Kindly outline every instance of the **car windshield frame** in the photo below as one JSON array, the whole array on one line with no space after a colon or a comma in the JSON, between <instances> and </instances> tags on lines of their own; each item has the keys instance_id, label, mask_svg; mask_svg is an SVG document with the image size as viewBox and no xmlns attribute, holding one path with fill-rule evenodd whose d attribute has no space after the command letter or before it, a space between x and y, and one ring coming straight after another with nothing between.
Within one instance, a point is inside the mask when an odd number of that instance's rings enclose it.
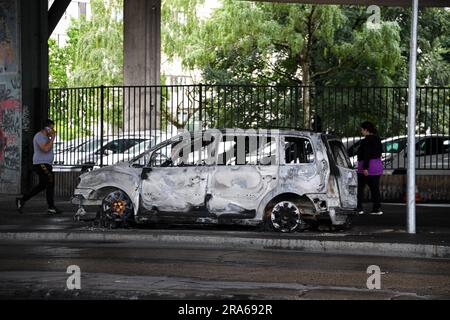
<instances>
[{"instance_id":1,"label":"car windshield frame","mask_svg":"<svg viewBox=\"0 0 450 320\"><path fill-rule=\"evenodd\" d=\"M136 156L130 160L128 162L132 165L143 157L151 153L155 150L162 147L166 146L175 142L179 142L180 137L182 137L182 133L174 137L170 138L159 143L151 147L140 154ZM145 165L136 166L141 168L148 167L149 167L149 163Z\"/></svg>"},{"instance_id":2,"label":"car windshield frame","mask_svg":"<svg viewBox=\"0 0 450 320\"><path fill-rule=\"evenodd\" d=\"M152 139L148 139L138 143L131 147L125 150L124 149L124 153L134 154L136 151L143 150L138 156L148 151L150 146L152 142Z\"/></svg>"}]
</instances>

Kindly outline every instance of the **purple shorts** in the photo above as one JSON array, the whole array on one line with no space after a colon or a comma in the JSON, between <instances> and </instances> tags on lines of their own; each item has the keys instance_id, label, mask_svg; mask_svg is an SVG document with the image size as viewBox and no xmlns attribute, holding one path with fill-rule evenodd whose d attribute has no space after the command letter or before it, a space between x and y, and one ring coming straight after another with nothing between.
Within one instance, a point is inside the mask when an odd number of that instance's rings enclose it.
<instances>
[{"instance_id":1,"label":"purple shorts","mask_svg":"<svg viewBox=\"0 0 450 320\"><path fill-rule=\"evenodd\" d=\"M382 175L383 173L383 166L382 161L379 157L379 159L370 159L368 172L370 176L377 175ZM363 168L363 161L358 161L357 172L362 174L364 169Z\"/></svg>"}]
</instances>

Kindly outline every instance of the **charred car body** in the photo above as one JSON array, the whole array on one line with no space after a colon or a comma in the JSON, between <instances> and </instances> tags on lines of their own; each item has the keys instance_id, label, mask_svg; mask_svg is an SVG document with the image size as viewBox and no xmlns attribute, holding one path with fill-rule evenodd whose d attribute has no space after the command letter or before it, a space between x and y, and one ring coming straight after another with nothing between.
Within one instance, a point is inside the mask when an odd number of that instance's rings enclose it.
<instances>
[{"instance_id":1,"label":"charred car body","mask_svg":"<svg viewBox=\"0 0 450 320\"><path fill-rule=\"evenodd\" d=\"M290 232L323 220L338 226L347 224L357 205L357 178L340 139L326 134L307 131L281 130L252 130L230 129L215 130L211 129L192 133L185 132L157 145L130 161L92 171L81 175L72 202L81 208L93 206L98 209L103 218L124 222L133 220L139 223L164 221L243 224L248 225L265 225L280 232Z\"/></svg>"}]
</instances>

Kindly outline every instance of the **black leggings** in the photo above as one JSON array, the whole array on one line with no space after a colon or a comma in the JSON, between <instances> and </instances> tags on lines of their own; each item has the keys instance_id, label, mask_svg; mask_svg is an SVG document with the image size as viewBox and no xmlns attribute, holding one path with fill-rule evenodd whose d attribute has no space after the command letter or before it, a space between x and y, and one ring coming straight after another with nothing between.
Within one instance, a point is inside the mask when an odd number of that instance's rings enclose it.
<instances>
[{"instance_id":1,"label":"black leggings","mask_svg":"<svg viewBox=\"0 0 450 320\"><path fill-rule=\"evenodd\" d=\"M23 196L23 201L26 201L33 197L44 190L46 190L46 194L47 202L49 208L54 208L54 175L52 171L52 166L48 164L37 164L33 166L33 170L38 174L39 178L39 183L27 194Z\"/></svg>"},{"instance_id":2,"label":"black leggings","mask_svg":"<svg viewBox=\"0 0 450 320\"><path fill-rule=\"evenodd\" d=\"M362 206L364 194L364 190L366 183L369 187L373 204L373 210L378 211L381 207L380 181L380 175L370 176L365 176L362 174L358 173L358 193L357 198L358 202L357 206L359 210L363 208Z\"/></svg>"}]
</instances>

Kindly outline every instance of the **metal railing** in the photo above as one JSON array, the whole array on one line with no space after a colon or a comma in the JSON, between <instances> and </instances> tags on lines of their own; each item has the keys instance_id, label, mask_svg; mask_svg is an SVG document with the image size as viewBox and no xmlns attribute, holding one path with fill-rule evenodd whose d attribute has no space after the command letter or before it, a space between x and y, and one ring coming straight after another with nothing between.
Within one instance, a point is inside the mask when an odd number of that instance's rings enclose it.
<instances>
[{"instance_id":1,"label":"metal railing","mask_svg":"<svg viewBox=\"0 0 450 320\"><path fill-rule=\"evenodd\" d=\"M404 169L406 164L407 87L314 87L292 86L226 85L200 85L137 86L105 86L81 88L68 88L50 89L48 96L50 117L55 120L58 132L58 142L55 148L55 165L76 166L109 165L121 160L127 160L143 151L150 146L178 133L182 129L190 130L212 128L284 128L297 129L308 128L313 115L319 117L322 130L342 137L353 161L360 135L359 124L368 119L378 127L385 148L384 163L386 169ZM417 92L417 169L450 169L450 87L418 87Z\"/></svg>"}]
</instances>

